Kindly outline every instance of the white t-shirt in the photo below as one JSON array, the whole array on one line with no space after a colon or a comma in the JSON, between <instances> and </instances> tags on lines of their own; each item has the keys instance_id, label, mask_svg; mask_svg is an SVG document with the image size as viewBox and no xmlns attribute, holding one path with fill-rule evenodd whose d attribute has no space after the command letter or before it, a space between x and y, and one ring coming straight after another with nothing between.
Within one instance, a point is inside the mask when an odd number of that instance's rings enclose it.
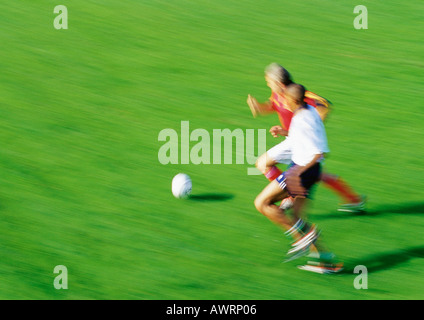
<instances>
[{"instance_id":1,"label":"white t-shirt","mask_svg":"<svg viewBox=\"0 0 424 320\"><path fill-rule=\"evenodd\" d=\"M302 166L306 165L311 162L315 155L329 152L328 144L324 125L318 113L314 107L308 105L304 108L302 108L295 113L291 121L287 138L292 150L292 161L296 164Z\"/></svg>"}]
</instances>

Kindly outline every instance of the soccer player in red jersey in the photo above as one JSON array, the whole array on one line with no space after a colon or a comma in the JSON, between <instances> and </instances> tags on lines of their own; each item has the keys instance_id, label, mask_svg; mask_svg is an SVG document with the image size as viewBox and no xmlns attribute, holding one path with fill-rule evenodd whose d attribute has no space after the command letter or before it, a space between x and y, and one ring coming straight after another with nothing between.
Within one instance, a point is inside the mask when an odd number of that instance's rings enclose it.
<instances>
[{"instance_id":1,"label":"soccer player in red jersey","mask_svg":"<svg viewBox=\"0 0 424 320\"><path fill-rule=\"evenodd\" d=\"M253 116L268 114L277 112L281 125L274 126L270 129L270 133L275 137L282 136L287 136L293 114L288 108L284 91L286 87L293 83L290 73L280 65L273 63L266 68L265 73L265 79L272 92L270 99L264 103L260 103L252 96L248 95L247 102L252 112ZM365 197L358 194L342 179L339 176L323 172L321 175L321 181L329 188L338 194L344 201L337 210L358 213L365 211ZM279 163L289 164L291 161L291 151L285 144L280 143L269 150L258 158L256 165L259 170L271 181L277 178L282 172L275 166ZM323 121L324 121L329 111L330 102L329 101L310 91L306 91L304 101L309 105L315 107ZM282 201L281 205L283 209L289 209L293 204L293 199L289 197Z\"/></svg>"}]
</instances>

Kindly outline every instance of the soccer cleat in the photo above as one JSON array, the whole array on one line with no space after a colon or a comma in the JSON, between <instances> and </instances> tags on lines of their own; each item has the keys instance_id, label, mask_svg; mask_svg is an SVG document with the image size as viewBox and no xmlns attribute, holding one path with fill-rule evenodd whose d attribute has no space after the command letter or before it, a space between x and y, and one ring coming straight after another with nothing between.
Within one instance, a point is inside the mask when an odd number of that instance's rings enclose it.
<instances>
[{"instance_id":1,"label":"soccer cleat","mask_svg":"<svg viewBox=\"0 0 424 320\"><path fill-rule=\"evenodd\" d=\"M330 252L312 252L306 256L309 258L317 260L315 261L326 262L330 262L334 261L336 257L334 253Z\"/></svg>"},{"instance_id":2,"label":"soccer cleat","mask_svg":"<svg viewBox=\"0 0 424 320\"><path fill-rule=\"evenodd\" d=\"M322 274L332 274L341 272L343 269L343 263L326 263L320 262L308 261L307 264L302 266L298 266L299 269L303 270L317 273Z\"/></svg>"},{"instance_id":3,"label":"soccer cleat","mask_svg":"<svg viewBox=\"0 0 424 320\"><path fill-rule=\"evenodd\" d=\"M360 201L356 203L349 203L343 204L339 206L338 211L345 212L357 213L361 213L365 212L365 205L367 200L366 196L362 195L361 194Z\"/></svg>"},{"instance_id":4,"label":"soccer cleat","mask_svg":"<svg viewBox=\"0 0 424 320\"><path fill-rule=\"evenodd\" d=\"M320 231L317 231L316 226L312 225L309 231L303 236L292 244L292 248L287 252L288 258L284 262L288 262L306 255L309 254L309 250L311 245L317 240L320 234Z\"/></svg>"},{"instance_id":5,"label":"soccer cleat","mask_svg":"<svg viewBox=\"0 0 424 320\"><path fill-rule=\"evenodd\" d=\"M312 225L308 232L303 236L292 244L292 249L289 250L288 254L292 254L302 250L306 250L316 241L320 234L320 231L317 230L315 225Z\"/></svg>"},{"instance_id":6,"label":"soccer cleat","mask_svg":"<svg viewBox=\"0 0 424 320\"><path fill-rule=\"evenodd\" d=\"M294 203L294 199L290 196L282 200L281 205L280 203L280 208L284 210L288 210L292 208Z\"/></svg>"}]
</instances>

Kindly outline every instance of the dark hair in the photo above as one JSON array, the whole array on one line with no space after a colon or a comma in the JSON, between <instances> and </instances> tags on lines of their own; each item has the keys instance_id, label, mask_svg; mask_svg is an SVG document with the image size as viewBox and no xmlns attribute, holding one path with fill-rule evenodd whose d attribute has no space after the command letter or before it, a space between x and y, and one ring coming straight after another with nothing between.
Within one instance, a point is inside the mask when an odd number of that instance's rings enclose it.
<instances>
[{"instance_id":1,"label":"dark hair","mask_svg":"<svg viewBox=\"0 0 424 320\"><path fill-rule=\"evenodd\" d=\"M284 67L281 72L281 82L285 85L287 86L293 83L291 75Z\"/></svg>"},{"instance_id":2,"label":"dark hair","mask_svg":"<svg viewBox=\"0 0 424 320\"><path fill-rule=\"evenodd\" d=\"M304 99L306 89L303 85L299 84L291 83L293 84L288 85L285 90L286 94L290 95L291 96L299 103L301 103Z\"/></svg>"}]
</instances>

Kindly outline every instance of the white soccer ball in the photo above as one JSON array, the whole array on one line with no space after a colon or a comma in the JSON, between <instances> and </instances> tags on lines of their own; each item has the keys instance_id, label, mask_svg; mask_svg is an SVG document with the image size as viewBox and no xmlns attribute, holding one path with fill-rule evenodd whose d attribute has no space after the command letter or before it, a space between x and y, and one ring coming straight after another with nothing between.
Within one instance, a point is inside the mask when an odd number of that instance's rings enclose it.
<instances>
[{"instance_id":1,"label":"white soccer ball","mask_svg":"<svg viewBox=\"0 0 424 320\"><path fill-rule=\"evenodd\" d=\"M179 173L173 178L172 183L172 191L173 195L177 198L186 198L190 195L192 188L192 182L189 176L188 175L183 173Z\"/></svg>"}]
</instances>

